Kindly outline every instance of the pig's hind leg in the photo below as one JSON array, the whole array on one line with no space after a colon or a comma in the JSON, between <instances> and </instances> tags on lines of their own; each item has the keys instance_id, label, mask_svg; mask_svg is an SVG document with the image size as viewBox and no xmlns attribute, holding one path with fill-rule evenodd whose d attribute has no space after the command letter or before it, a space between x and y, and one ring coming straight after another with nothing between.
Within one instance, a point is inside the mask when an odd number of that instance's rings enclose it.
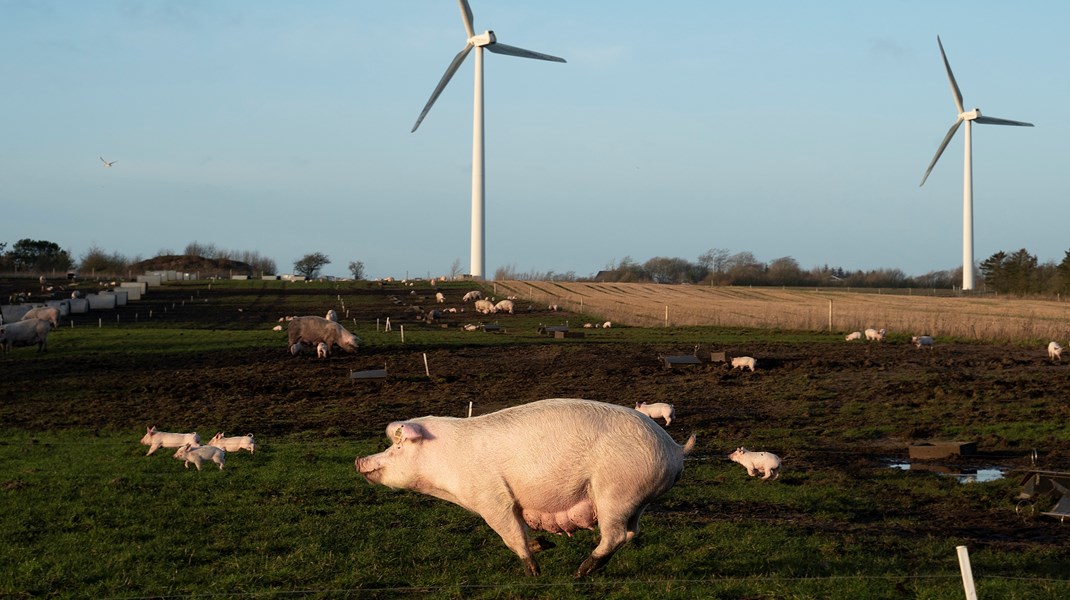
<instances>
[{"instance_id":1,"label":"pig's hind leg","mask_svg":"<svg viewBox=\"0 0 1070 600\"><path fill-rule=\"evenodd\" d=\"M589 557L581 564L575 576L577 578L583 577L599 569L606 564L617 550L630 541L638 534L638 522L644 507L637 507L618 515L607 515L599 511L599 521L600 541Z\"/></svg>"}]
</instances>

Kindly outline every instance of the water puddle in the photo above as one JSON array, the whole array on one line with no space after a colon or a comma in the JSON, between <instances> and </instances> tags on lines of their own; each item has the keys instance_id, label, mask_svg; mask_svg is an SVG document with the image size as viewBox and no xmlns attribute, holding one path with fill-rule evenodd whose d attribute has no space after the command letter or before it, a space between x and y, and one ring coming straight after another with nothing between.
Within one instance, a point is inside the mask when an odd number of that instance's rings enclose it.
<instances>
[{"instance_id":1,"label":"water puddle","mask_svg":"<svg viewBox=\"0 0 1070 600\"><path fill-rule=\"evenodd\" d=\"M889 467L902 470L930 472L956 478L961 483L982 483L1002 479L1005 475L1004 469L993 467L986 468L952 467L940 465L920 463L892 463Z\"/></svg>"}]
</instances>

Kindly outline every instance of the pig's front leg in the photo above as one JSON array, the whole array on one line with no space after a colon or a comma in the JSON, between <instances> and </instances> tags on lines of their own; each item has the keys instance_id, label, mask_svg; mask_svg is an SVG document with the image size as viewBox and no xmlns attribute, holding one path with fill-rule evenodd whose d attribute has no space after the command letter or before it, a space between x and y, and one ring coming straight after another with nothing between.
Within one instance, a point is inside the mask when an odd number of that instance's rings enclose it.
<instances>
[{"instance_id":1,"label":"pig's front leg","mask_svg":"<svg viewBox=\"0 0 1070 600\"><path fill-rule=\"evenodd\" d=\"M506 546L520 558L525 568L526 574L530 576L536 576L540 574L539 566L532 553L532 542L536 540L529 540L526 526L521 518L519 509L511 507L500 507L496 510L481 513L487 523L502 539Z\"/></svg>"}]
</instances>

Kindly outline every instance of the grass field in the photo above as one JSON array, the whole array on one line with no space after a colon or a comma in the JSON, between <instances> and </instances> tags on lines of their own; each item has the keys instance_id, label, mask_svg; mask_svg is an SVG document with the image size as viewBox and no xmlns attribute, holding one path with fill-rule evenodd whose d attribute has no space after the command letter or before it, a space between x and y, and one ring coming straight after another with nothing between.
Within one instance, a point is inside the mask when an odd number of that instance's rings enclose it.
<instances>
[{"instance_id":1,"label":"grass field","mask_svg":"<svg viewBox=\"0 0 1070 600\"><path fill-rule=\"evenodd\" d=\"M857 347L828 332L657 323L654 327L619 326L560 341L538 333L538 325L621 318L585 302L582 309L480 317L501 322L505 333L464 332L458 325L479 320L468 311L441 323L423 324L412 317L435 304L428 289L252 282L184 282L152 291L143 301L109 314L77 316L52 334L47 354L24 347L0 358L0 592L3 598L651 598L962 598L955 546L968 545L981 598L1062 598L1070 595L1070 531L1053 520L1017 517L1014 507L1027 450L1040 447L1047 468L1070 468L1066 372L1022 345L949 341L922 355L901 340ZM646 510L639 537L592 577L575 581L571 575L597 542L597 531L552 540L557 546L539 555L542 577L526 578L518 560L478 516L438 499L370 485L354 472L353 459L384 448L383 428L390 420L427 414L462 415L470 400L479 412L553 395L590 397L626 404L639 400L676 402L675 440L695 432L701 442L676 486ZM931 472L890 468L888 460L903 461L904 440L920 436L977 438L1008 475L989 483L967 484ZM186 469L164 449L149 457L138 441L150 423L168 431L256 433L259 451L227 453L226 468ZM288 356L284 332L271 331L281 315L322 313L336 308L364 340L360 353L321 359ZM666 371L655 359L661 353L689 352L700 344L703 350L748 351L764 365L756 374L733 372L712 364L688 371ZM777 451L787 466L777 482L759 483L723 456L739 442ZM348 381L349 370L390 365L390 379L366 385ZM375 327L388 316L396 327L389 333ZM765 290L770 299L795 297L781 290ZM693 292L653 286L660 295ZM468 287L446 287L455 300Z\"/></svg>"}]
</instances>

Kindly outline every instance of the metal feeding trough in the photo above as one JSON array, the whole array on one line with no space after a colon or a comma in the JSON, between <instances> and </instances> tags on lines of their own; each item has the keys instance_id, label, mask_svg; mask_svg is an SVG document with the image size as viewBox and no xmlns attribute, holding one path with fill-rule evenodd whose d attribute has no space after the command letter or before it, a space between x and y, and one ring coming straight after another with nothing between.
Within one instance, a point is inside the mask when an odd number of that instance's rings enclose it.
<instances>
[{"instance_id":1,"label":"metal feeding trough","mask_svg":"<svg viewBox=\"0 0 1070 600\"><path fill-rule=\"evenodd\" d=\"M385 367L383 369L379 369L356 371L351 371L349 376L351 380L358 381L374 380L385 379L387 376L387 371Z\"/></svg>"},{"instance_id":2,"label":"metal feeding trough","mask_svg":"<svg viewBox=\"0 0 1070 600\"><path fill-rule=\"evenodd\" d=\"M665 355L659 355L659 357L664 363L667 368L673 368L694 365L701 365L702 363L701 359L695 355L675 355L671 356Z\"/></svg>"},{"instance_id":3,"label":"metal feeding trough","mask_svg":"<svg viewBox=\"0 0 1070 600\"><path fill-rule=\"evenodd\" d=\"M1023 490L1019 493L1016 513L1027 516L1036 513L1038 503L1046 498L1045 506L1049 502L1055 502L1049 510L1040 512L1039 514L1056 518L1063 522L1070 517L1070 473L1064 472L1033 470L1026 475L1022 482Z\"/></svg>"},{"instance_id":4,"label":"metal feeding trough","mask_svg":"<svg viewBox=\"0 0 1070 600\"><path fill-rule=\"evenodd\" d=\"M973 441L967 442L961 442L954 441L950 442L917 442L909 445L908 450L910 459L920 459L922 460L947 458L954 455L959 456L972 455L977 452L977 443Z\"/></svg>"}]
</instances>

